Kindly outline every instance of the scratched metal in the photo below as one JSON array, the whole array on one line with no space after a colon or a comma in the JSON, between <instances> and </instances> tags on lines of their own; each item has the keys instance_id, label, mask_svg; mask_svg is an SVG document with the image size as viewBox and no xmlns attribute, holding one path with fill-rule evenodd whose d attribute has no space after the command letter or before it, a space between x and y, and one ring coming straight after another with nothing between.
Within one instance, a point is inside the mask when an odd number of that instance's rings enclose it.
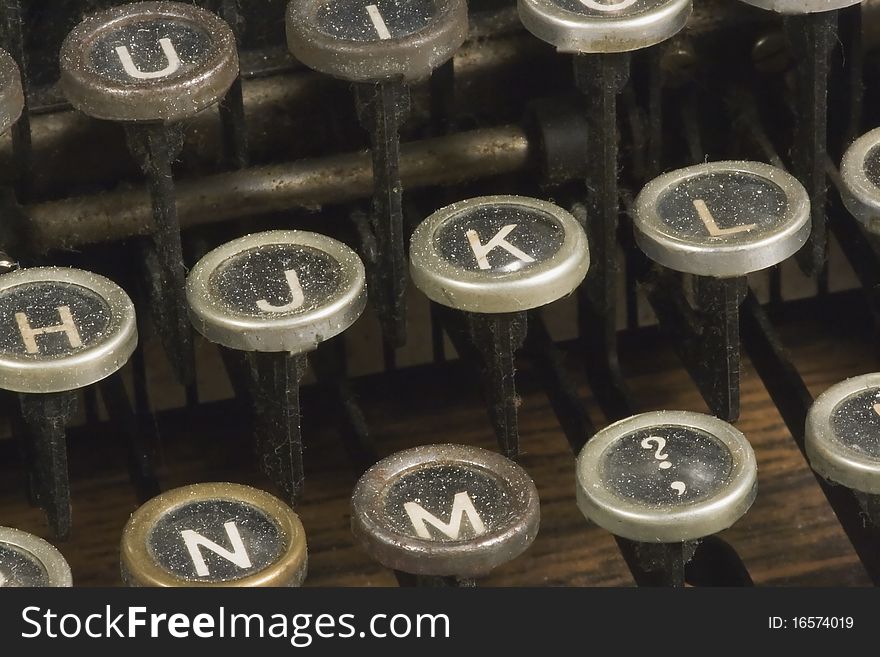
<instances>
[{"instance_id":1,"label":"scratched metal","mask_svg":"<svg viewBox=\"0 0 880 657\"><path fill-rule=\"evenodd\" d=\"M147 536L148 551L156 563L169 572L184 580L225 582L236 580L261 571L279 560L286 546L286 540L276 524L261 510L251 505L227 500L208 500L188 503L173 509L161 517ZM201 576L196 569L196 565L183 537L185 530L190 530L215 543L238 558L243 559L241 545L237 551L231 537L239 536L247 559L247 565L240 565L204 546L197 548L210 574Z\"/></svg>"},{"instance_id":2,"label":"scratched metal","mask_svg":"<svg viewBox=\"0 0 880 657\"><path fill-rule=\"evenodd\" d=\"M880 459L880 414L875 408L880 409L880 389L873 388L850 396L843 400L834 408L831 418L831 425L834 437L841 444L859 454Z\"/></svg>"},{"instance_id":3,"label":"scratched metal","mask_svg":"<svg viewBox=\"0 0 880 657\"><path fill-rule=\"evenodd\" d=\"M228 259L213 272L209 280L209 291L236 313L258 317L274 318L281 314L304 314L312 312L335 300L340 292L344 277L340 263L328 255L316 249L294 245L277 244L248 250ZM295 272L303 295L302 304L283 313L267 313L259 309L258 302L263 301L275 307L289 306L293 301L291 288L286 276L287 271Z\"/></svg>"},{"instance_id":4,"label":"scratched metal","mask_svg":"<svg viewBox=\"0 0 880 657\"><path fill-rule=\"evenodd\" d=\"M430 25L437 15L437 6L435 0L357 0L353 2L346 0L332 0L319 7L316 17L317 28L333 38L364 42L403 38L414 34Z\"/></svg>"},{"instance_id":5,"label":"scratched metal","mask_svg":"<svg viewBox=\"0 0 880 657\"><path fill-rule=\"evenodd\" d=\"M673 237L717 244L737 244L758 241L763 237L788 227L787 201L785 192L774 182L750 173L740 172L718 172L691 177L679 182L660 196L657 207L657 213L662 224L657 229ZM695 202L700 200L704 202L717 228L721 231L738 228L750 228L736 232L712 234L698 212Z\"/></svg>"},{"instance_id":6,"label":"scratched metal","mask_svg":"<svg viewBox=\"0 0 880 657\"><path fill-rule=\"evenodd\" d=\"M553 216L537 209L502 203L494 205L480 205L454 215L434 234L435 249L449 262L461 268L471 271L483 271L494 274L507 274L524 270L548 260L560 250L565 238L564 228ZM507 226L515 226L504 238L505 241L531 258L532 262L524 260L500 244L486 254L486 260L491 269L481 269L474 250L469 242L468 233L474 230L481 245L486 245Z\"/></svg>"},{"instance_id":7,"label":"scratched metal","mask_svg":"<svg viewBox=\"0 0 880 657\"><path fill-rule=\"evenodd\" d=\"M50 582L48 573L45 568L35 556L17 546L0 543L0 587L44 587L49 586Z\"/></svg>"},{"instance_id":8,"label":"scratched metal","mask_svg":"<svg viewBox=\"0 0 880 657\"><path fill-rule=\"evenodd\" d=\"M94 346L114 337L107 332L112 320L112 312L106 301L94 292L81 286L63 282L35 282L19 285L0 293L0 353L39 360L55 359L72 355ZM68 307L82 345L76 347L72 346L70 336L64 332L43 333L34 337L38 350L37 354L28 352L15 315L23 313L32 330L61 325L62 320L58 310L63 307Z\"/></svg>"},{"instance_id":9,"label":"scratched metal","mask_svg":"<svg viewBox=\"0 0 880 657\"><path fill-rule=\"evenodd\" d=\"M734 465L732 455L727 447L714 436L696 429L677 426L656 426L630 433L613 442L602 454L599 471L603 484L617 496L648 507L677 507L707 500L727 487Z\"/></svg>"}]
</instances>

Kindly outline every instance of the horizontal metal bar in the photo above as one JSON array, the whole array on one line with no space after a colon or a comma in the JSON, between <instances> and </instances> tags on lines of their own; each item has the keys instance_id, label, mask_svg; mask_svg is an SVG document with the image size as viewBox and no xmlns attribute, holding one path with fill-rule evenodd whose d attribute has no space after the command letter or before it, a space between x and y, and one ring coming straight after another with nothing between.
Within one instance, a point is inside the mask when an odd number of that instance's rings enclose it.
<instances>
[{"instance_id":1,"label":"horizontal metal bar","mask_svg":"<svg viewBox=\"0 0 880 657\"><path fill-rule=\"evenodd\" d=\"M372 167L369 153L365 151L348 154L275 165L257 167L180 182L177 188L177 204L182 228L300 208L311 208L369 197L372 193ZM523 130L514 125L460 133L450 136L402 144L400 168L405 189L449 185L522 171L529 165L529 143ZM53 249L73 249L84 245L117 240L151 233L152 217L149 194L144 187L27 205L29 247L37 254Z\"/></svg>"}]
</instances>

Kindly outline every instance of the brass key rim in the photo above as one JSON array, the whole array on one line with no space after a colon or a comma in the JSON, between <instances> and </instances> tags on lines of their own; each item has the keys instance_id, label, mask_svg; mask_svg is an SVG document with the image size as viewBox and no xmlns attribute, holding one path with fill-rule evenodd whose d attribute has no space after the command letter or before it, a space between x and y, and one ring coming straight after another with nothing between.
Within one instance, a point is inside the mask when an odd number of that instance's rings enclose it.
<instances>
[{"instance_id":1,"label":"brass key rim","mask_svg":"<svg viewBox=\"0 0 880 657\"><path fill-rule=\"evenodd\" d=\"M41 267L19 270L0 276L0 295L15 288L35 283L54 283L80 287L96 295L107 305L110 319L102 341L71 355L46 359L32 358L8 353L0 354L0 389L26 393L53 393L79 389L96 383L114 374L125 365L137 346L138 338L134 305L123 289L105 277L79 269L52 267Z\"/></svg>"},{"instance_id":2,"label":"brass key rim","mask_svg":"<svg viewBox=\"0 0 880 657\"><path fill-rule=\"evenodd\" d=\"M123 581L129 586L150 587L299 587L307 575L307 543L305 530L299 517L292 509L273 495L249 486L231 483L212 482L196 484L170 490L152 499L134 512L123 529L121 545L121 569ZM256 508L275 524L284 542L279 558L261 571L241 578L215 582L184 579L166 570L152 556L148 542L152 529L163 516L172 510L201 501L227 501Z\"/></svg>"},{"instance_id":3,"label":"brass key rim","mask_svg":"<svg viewBox=\"0 0 880 657\"><path fill-rule=\"evenodd\" d=\"M700 539L729 528L748 511L756 497L757 467L754 451L745 436L733 426L713 416L687 411L655 411L626 418L604 428L589 440L578 456L576 465L577 485L577 504L585 518L615 535L641 542L674 543ZM604 452L615 442L638 431L660 426L673 426L705 432L718 440L729 450L733 466L725 484L706 499L672 508L659 506L651 507L619 496L604 485L600 468Z\"/></svg>"}]
</instances>

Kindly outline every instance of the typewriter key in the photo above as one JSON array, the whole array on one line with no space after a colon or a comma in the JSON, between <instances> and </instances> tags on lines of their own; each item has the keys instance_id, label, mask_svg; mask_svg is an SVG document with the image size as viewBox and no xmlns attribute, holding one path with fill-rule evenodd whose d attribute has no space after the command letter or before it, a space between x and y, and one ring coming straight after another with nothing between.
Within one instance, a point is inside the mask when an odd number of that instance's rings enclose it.
<instances>
[{"instance_id":1,"label":"typewriter key","mask_svg":"<svg viewBox=\"0 0 880 657\"><path fill-rule=\"evenodd\" d=\"M624 417L632 413L632 404L619 365L617 341L618 254L617 231L620 202L617 179L619 169L618 156L617 98L629 80L630 52L650 47L673 36L683 28L692 10L691 0L518 0L519 16L526 29L563 52L574 53L575 84L586 100L589 121L586 189L587 228L595 263L581 291L579 315L581 332L584 337L588 379L607 417Z\"/></svg>"},{"instance_id":2,"label":"typewriter key","mask_svg":"<svg viewBox=\"0 0 880 657\"><path fill-rule=\"evenodd\" d=\"M817 398L810 410L806 421L805 442L807 455L813 470L826 479L851 489L855 492L875 523L880 519L880 505L877 501L880 490L880 374L869 374L849 379L833 386Z\"/></svg>"},{"instance_id":3,"label":"typewriter key","mask_svg":"<svg viewBox=\"0 0 880 657\"><path fill-rule=\"evenodd\" d=\"M7 587L72 587L72 577L70 567L60 552L53 546L41 538L13 528L0 527L0 588Z\"/></svg>"},{"instance_id":4,"label":"typewriter key","mask_svg":"<svg viewBox=\"0 0 880 657\"><path fill-rule=\"evenodd\" d=\"M0 134L5 134L18 120L23 110L24 104L24 96L20 74L17 64L7 52L0 50Z\"/></svg>"},{"instance_id":5,"label":"typewriter key","mask_svg":"<svg viewBox=\"0 0 880 657\"><path fill-rule=\"evenodd\" d=\"M752 449L745 437L730 424L711 416L690 412L660 411L634 416L614 423L596 434L583 449L577 459L577 502L584 516L618 537L637 543L628 553L641 561L641 568L647 571L670 565L669 554L678 555L678 573L664 573L673 582L683 583L683 568L693 548L687 544L728 528L747 512L755 499L757 466ZM667 559L658 558L665 550Z\"/></svg>"},{"instance_id":6,"label":"typewriter key","mask_svg":"<svg viewBox=\"0 0 880 657\"><path fill-rule=\"evenodd\" d=\"M26 445L36 501L48 514L50 525L57 536L66 537L70 527L70 496L66 457L65 426L77 410L76 390L108 379L126 363L137 345L136 319L133 304L124 291L106 278L81 270L61 268L33 268L15 271L0 278L0 388L18 393L21 416L27 434Z\"/></svg>"},{"instance_id":7,"label":"typewriter key","mask_svg":"<svg viewBox=\"0 0 880 657\"><path fill-rule=\"evenodd\" d=\"M846 152L843 158L840 170L841 177L844 187L842 197L848 211L870 232L876 234L880 233L880 127L867 133L855 141Z\"/></svg>"},{"instance_id":8,"label":"typewriter key","mask_svg":"<svg viewBox=\"0 0 880 657\"><path fill-rule=\"evenodd\" d=\"M435 68L450 60L465 39L467 32L467 8L464 0L416 0L405 2L394 0L293 0L287 7L287 36L289 49L296 57L311 68L353 83L359 120L371 137L374 189L370 228L376 240L375 249L364 249L380 255L366 262L370 276L373 301L376 305L389 355L406 341L405 294L407 281L401 182L399 167L399 131L409 112L409 82L430 76Z\"/></svg>"},{"instance_id":9,"label":"typewriter key","mask_svg":"<svg viewBox=\"0 0 880 657\"><path fill-rule=\"evenodd\" d=\"M512 196L491 196L467 200L439 210L418 226L411 239L411 272L414 283L429 299L443 306L467 313L468 331L481 359L490 412L502 452L513 458L518 452L517 407L519 403L515 388L515 351L523 345L526 328L526 311L547 305L573 292L583 280L590 265L590 254L584 230L571 215L555 205L535 199Z\"/></svg>"},{"instance_id":10,"label":"typewriter key","mask_svg":"<svg viewBox=\"0 0 880 657\"><path fill-rule=\"evenodd\" d=\"M803 14L824 12L842 9L861 3L863 0L740 0L745 3L763 9L782 14Z\"/></svg>"},{"instance_id":11,"label":"typewriter key","mask_svg":"<svg viewBox=\"0 0 880 657\"><path fill-rule=\"evenodd\" d=\"M526 29L542 40L555 46L561 52L584 53L614 53L632 51L648 47L669 39L683 28L692 11L692 0L518 0L519 16Z\"/></svg>"},{"instance_id":12,"label":"typewriter key","mask_svg":"<svg viewBox=\"0 0 880 657\"><path fill-rule=\"evenodd\" d=\"M234 34L225 22L209 12L187 4L171 2L140 2L112 8L85 19L65 39L61 52L61 87L73 106L91 117L125 123L130 148L148 179L155 223L154 248L144 259L151 283L146 286L152 297L153 321L182 383L190 386L190 395L194 395L194 356L184 297L185 271L177 212L172 164L181 149L183 136L180 122L219 102L238 77L239 67Z\"/></svg>"},{"instance_id":13,"label":"typewriter key","mask_svg":"<svg viewBox=\"0 0 880 657\"><path fill-rule=\"evenodd\" d=\"M420 582L429 585L433 583L428 577L470 578L488 574L492 569L515 558L529 547L537 535L540 519L538 494L533 482L521 467L498 454L477 448L454 445L428 445L399 452L377 463L361 477L352 494L352 530L356 539L377 562L391 569L418 576L428 576Z\"/></svg>"},{"instance_id":14,"label":"typewriter key","mask_svg":"<svg viewBox=\"0 0 880 657\"><path fill-rule=\"evenodd\" d=\"M809 216L810 203L805 191L798 181L783 171L763 163L749 162L717 162L685 168L665 174L648 184L637 197L633 218L638 245L651 259L668 268L701 276L721 278L743 276L779 263L795 253L805 243L810 231Z\"/></svg>"},{"instance_id":15,"label":"typewriter key","mask_svg":"<svg viewBox=\"0 0 880 657\"><path fill-rule=\"evenodd\" d=\"M299 517L281 501L265 492L246 486L229 483L203 483L171 490L151 500L134 512L124 528L121 544L121 568L123 581L130 586L167 587L207 586L246 587L296 587L302 584L307 572L307 549L305 532Z\"/></svg>"},{"instance_id":16,"label":"typewriter key","mask_svg":"<svg viewBox=\"0 0 880 657\"><path fill-rule=\"evenodd\" d=\"M366 304L365 269L357 255L345 245L319 234L300 231L271 231L238 238L208 253L192 270L186 283L190 317L196 330L207 339L224 347L248 353L256 382L254 389L258 426L256 431L262 469L293 501L301 489L303 480L298 391L298 384L305 371L307 353L314 350L323 342L342 333L359 318Z\"/></svg>"}]
</instances>

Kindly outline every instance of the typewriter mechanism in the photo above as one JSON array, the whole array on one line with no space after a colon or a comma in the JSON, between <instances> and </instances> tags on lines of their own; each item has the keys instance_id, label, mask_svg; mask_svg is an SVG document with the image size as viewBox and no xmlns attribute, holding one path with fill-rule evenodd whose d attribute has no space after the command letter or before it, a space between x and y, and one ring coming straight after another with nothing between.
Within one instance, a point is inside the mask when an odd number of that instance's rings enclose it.
<instances>
[{"instance_id":1,"label":"typewriter mechanism","mask_svg":"<svg viewBox=\"0 0 880 657\"><path fill-rule=\"evenodd\" d=\"M880 95L880 1L836 0L224 0L123 2L116 0L4 1L0 9L0 586L755 586L880 585Z\"/></svg>"}]
</instances>

